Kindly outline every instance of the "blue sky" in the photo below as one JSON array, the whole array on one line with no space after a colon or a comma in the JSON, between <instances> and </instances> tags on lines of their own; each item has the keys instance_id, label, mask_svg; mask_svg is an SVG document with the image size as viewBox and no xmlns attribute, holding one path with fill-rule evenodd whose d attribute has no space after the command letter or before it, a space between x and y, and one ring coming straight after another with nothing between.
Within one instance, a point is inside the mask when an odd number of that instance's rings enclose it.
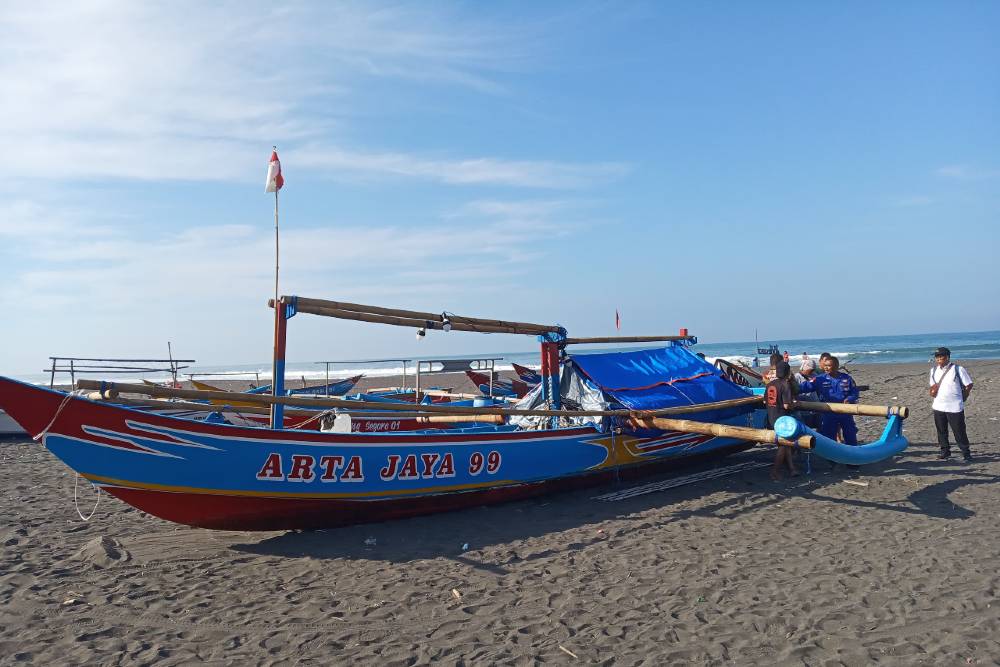
<instances>
[{"instance_id":1,"label":"blue sky","mask_svg":"<svg viewBox=\"0 0 1000 667\"><path fill-rule=\"evenodd\" d=\"M37 373L50 355L105 356L161 355L169 339L178 353L206 364L266 362L271 352L270 312L264 305L273 288L273 199L262 190L270 146L277 143L288 183L281 194L283 293L425 310L563 324L576 336L613 334L615 307L622 311L622 334L672 333L683 325L706 341L750 340L756 327L767 339L1000 329L1000 129L1000 7L995 3L603 3L135 3L112 1L7 5L0 10L0 102L5 159L0 166L0 313L0 373ZM416 341L410 330L300 316L291 322L289 360L527 350L534 341L451 332Z\"/></svg>"}]
</instances>

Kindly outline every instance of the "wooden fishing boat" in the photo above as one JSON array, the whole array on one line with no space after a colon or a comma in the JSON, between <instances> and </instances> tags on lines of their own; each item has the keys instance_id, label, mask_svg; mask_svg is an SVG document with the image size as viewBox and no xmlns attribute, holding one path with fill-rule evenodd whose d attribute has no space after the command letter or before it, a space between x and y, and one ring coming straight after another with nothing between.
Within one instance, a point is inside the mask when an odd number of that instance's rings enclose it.
<instances>
[{"instance_id":1,"label":"wooden fishing boat","mask_svg":"<svg viewBox=\"0 0 1000 667\"><path fill-rule=\"evenodd\" d=\"M537 371L529 367L517 364L512 362L512 366L514 371L518 376L520 380L530 386L536 385L541 382L541 377Z\"/></svg>"},{"instance_id":2,"label":"wooden fishing boat","mask_svg":"<svg viewBox=\"0 0 1000 667\"><path fill-rule=\"evenodd\" d=\"M742 365L723 359L719 358L715 360L714 365L727 376L730 380L739 385L748 388L759 388L764 386L763 376L755 370Z\"/></svg>"},{"instance_id":3,"label":"wooden fishing boat","mask_svg":"<svg viewBox=\"0 0 1000 667\"><path fill-rule=\"evenodd\" d=\"M363 373L355 376L337 381L315 386L286 389L287 395L342 396L351 390L360 380L363 376ZM272 385L265 385L263 386L254 388L245 392L251 394L266 394L272 392Z\"/></svg>"},{"instance_id":4,"label":"wooden fishing boat","mask_svg":"<svg viewBox=\"0 0 1000 667\"><path fill-rule=\"evenodd\" d=\"M467 376L479 389L484 395L491 396L510 396L520 398L526 395L531 388L528 384L520 380L507 378L494 374L492 378L488 375L477 371L467 370L465 372Z\"/></svg>"},{"instance_id":5,"label":"wooden fishing boat","mask_svg":"<svg viewBox=\"0 0 1000 667\"><path fill-rule=\"evenodd\" d=\"M285 296L276 305L276 387L272 396L85 381L78 385L117 400L127 393L201 400L249 400L271 407L271 429L255 428L177 418L0 378L0 404L63 462L99 488L148 513L178 523L216 529L260 530L317 528L397 518L523 498L556 490L599 484L643 474L705 456L721 456L759 442L810 448L816 437L808 433L785 439L764 428L759 398L723 377L722 373L686 348L694 339L688 335L611 339L617 343L663 341L663 348L619 353L576 355L565 352L566 346L612 340L568 337L560 327L447 315L450 329L540 336L541 342L541 383L513 408L385 403L285 395L282 385L287 320L299 312L438 330L445 324L443 315ZM282 428L285 407L322 407L363 418L393 410L421 428L403 432L317 432ZM441 423L466 422L462 428L438 429ZM871 408L889 417L893 409Z\"/></svg>"},{"instance_id":6,"label":"wooden fishing boat","mask_svg":"<svg viewBox=\"0 0 1000 667\"><path fill-rule=\"evenodd\" d=\"M26 431L11 417L4 411L0 409L0 437L5 437L26 435Z\"/></svg>"}]
</instances>

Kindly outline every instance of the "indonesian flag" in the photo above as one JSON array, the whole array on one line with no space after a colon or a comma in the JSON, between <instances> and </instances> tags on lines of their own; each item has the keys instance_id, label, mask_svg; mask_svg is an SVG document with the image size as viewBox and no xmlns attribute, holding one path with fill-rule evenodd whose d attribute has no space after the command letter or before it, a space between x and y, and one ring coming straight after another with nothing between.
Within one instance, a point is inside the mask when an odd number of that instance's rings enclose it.
<instances>
[{"instance_id":1,"label":"indonesian flag","mask_svg":"<svg viewBox=\"0 0 1000 667\"><path fill-rule=\"evenodd\" d=\"M615 315L615 322L616 330L620 330L620 317L619 312L616 308Z\"/></svg>"},{"instance_id":2,"label":"indonesian flag","mask_svg":"<svg viewBox=\"0 0 1000 667\"><path fill-rule=\"evenodd\" d=\"M265 192L269 193L276 192L281 189L284 184L284 180L282 175L280 162L276 150L273 150L269 161L265 186Z\"/></svg>"}]
</instances>

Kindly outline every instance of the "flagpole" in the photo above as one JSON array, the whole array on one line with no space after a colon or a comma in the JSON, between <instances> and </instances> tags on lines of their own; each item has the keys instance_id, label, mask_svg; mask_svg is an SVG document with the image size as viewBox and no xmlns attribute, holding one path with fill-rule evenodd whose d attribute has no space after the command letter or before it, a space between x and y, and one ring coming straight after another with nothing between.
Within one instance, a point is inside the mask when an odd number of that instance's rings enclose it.
<instances>
[{"instance_id":1,"label":"flagpole","mask_svg":"<svg viewBox=\"0 0 1000 667\"><path fill-rule=\"evenodd\" d=\"M272 395L277 396L279 392L283 392L283 377L279 381L278 374L284 374L284 363L279 364L280 322L279 281L280 253L279 220L279 188L275 187L274 194L275 261L274 306L274 353L272 357ZM283 427L283 411L275 404L271 405L271 429L279 429ZM273 149L276 153L276 145Z\"/></svg>"}]
</instances>

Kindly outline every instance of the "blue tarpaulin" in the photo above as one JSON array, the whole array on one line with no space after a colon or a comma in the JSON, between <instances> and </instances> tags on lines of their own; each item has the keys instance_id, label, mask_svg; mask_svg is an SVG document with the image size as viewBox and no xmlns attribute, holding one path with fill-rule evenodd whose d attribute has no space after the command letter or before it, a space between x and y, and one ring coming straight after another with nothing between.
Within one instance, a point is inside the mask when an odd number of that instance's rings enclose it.
<instances>
[{"instance_id":1,"label":"blue tarpaulin","mask_svg":"<svg viewBox=\"0 0 1000 667\"><path fill-rule=\"evenodd\" d=\"M614 353L572 355L569 362L592 381L610 398L631 409L646 410L685 406L748 397L749 393L724 377L722 372L683 346L676 345L665 348Z\"/></svg>"}]
</instances>

